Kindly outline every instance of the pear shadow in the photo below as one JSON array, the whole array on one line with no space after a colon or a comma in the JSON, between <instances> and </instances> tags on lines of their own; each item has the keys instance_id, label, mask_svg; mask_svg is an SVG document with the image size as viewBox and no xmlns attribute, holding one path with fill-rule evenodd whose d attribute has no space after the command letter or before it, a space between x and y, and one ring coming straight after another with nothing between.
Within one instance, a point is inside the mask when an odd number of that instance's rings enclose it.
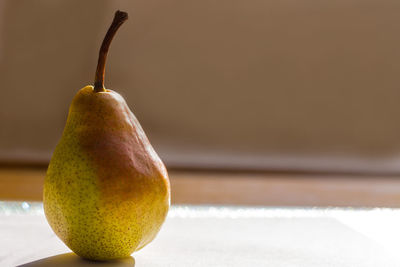
<instances>
[{"instance_id":1,"label":"pear shadow","mask_svg":"<svg viewBox=\"0 0 400 267\"><path fill-rule=\"evenodd\" d=\"M50 257L41 259L36 261L17 266L18 267L55 267L53 266L62 267L68 267L72 266L77 267L86 267L90 266L92 267L96 266L119 267L135 267L135 260L133 257L129 257L121 259L109 261L93 261L84 259L80 257L73 253L66 253Z\"/></svg>"}]
</instances>

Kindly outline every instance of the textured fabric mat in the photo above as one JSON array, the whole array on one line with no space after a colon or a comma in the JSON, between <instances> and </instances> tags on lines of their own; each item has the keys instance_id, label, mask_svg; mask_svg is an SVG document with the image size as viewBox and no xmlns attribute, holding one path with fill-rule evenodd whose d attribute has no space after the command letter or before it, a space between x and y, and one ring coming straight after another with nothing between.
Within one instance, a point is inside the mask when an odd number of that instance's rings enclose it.
<instances>
[{"instance_id":1,"label":"textured fabric mat","mask_svg":"<svg viewBox=\"0 0 400 267\"><path fill-rule=\"evenodd\" d=\"M164 226L156 239L148 246L132 255L134 257L115 262L95 263L100 266L143 266L147 267L214 266L310 266L360 266L400 266L400 261L395 250L400 236L400 210L392 209L354 209L286 208L184 206L173 206ZM82 260L71 252L53 233L46 221L41 203L11 202L0 202L0 266L95 266L93 262Z\"/></svg>"}]
</instances>

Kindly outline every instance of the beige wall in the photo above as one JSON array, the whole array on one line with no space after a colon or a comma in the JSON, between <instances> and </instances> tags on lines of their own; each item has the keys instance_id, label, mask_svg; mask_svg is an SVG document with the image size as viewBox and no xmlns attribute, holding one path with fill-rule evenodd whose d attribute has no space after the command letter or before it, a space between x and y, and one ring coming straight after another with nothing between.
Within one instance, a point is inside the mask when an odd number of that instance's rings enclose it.
<instances>
[{"instance_id":1,"label":"beige wall","mask_svg":"<svg viewBox=\"0 0 400 267\"><path fill-rule=\"evenodd\" d=\"M47 161L62 131L70 100L78 89L92 82L99 45L114 13L117 8L130 12L130 19L122 28L111 47L106 77L106 86L123 94L143 126L154 146L169 166L226 167L339 171L369 171L400 172L400 104L400 1L342 0L336 1L296 0L246 0L96 1L8 1L1 1L0 77L1 85L0 110L0 161Z\"/></svg>"}]
</instances>

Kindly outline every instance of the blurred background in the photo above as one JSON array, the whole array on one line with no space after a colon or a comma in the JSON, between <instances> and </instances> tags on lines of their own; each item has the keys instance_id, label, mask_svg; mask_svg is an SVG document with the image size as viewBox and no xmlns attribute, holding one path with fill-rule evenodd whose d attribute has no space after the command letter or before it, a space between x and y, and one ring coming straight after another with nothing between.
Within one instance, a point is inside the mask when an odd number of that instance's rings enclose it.
<instances>
[{"instance_id":1,"label":"blurred background","mask_svg":"<svg viewBox=\"0 0 400 267\"><path fill-rule=\"evenodd\" d=\"M107 64L105 86L122 94L141 123L150 140L170 171L174 203L208 203L249 205L332 206L400 206L400 104L400 33L400 2L392 0L339 0L333 1L295 0L245 0L195 1L191 0L85 1L21 1L1 0L0 5L0 77L1 85L0 114L0 199L18 199L41 200L41 189L47 164L63 130L70 102L79 89L93 82L99 47L115 11L119 9L129 12L130 18L122 27L111 46Z\"/></svg>"}]
</instances>

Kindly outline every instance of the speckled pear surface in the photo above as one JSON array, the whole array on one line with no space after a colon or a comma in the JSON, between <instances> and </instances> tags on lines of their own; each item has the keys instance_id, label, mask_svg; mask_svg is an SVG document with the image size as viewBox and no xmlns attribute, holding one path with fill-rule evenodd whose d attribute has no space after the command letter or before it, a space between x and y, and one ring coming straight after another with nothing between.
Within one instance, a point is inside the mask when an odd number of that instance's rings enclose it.
<instances>
[{"instance_id":1,"label":"speckled pear surface","mask_svg":"<svg viewBox=\"0 0 400 267\"><path fill-rule=\"evenodd\" d=\"M60 239L73 251L80 256L88 259L103 260L125 257L140 249L154 239L166 217L170 203L170 187L166 169L150 144L138 121L132 113L123 98L115 91L95 92L92 86L86 86L77 93L71 104L67 121L62 137L55 150L48 168L44 186L44 209L49 224Z\"/></svg>"}]
</instances>

